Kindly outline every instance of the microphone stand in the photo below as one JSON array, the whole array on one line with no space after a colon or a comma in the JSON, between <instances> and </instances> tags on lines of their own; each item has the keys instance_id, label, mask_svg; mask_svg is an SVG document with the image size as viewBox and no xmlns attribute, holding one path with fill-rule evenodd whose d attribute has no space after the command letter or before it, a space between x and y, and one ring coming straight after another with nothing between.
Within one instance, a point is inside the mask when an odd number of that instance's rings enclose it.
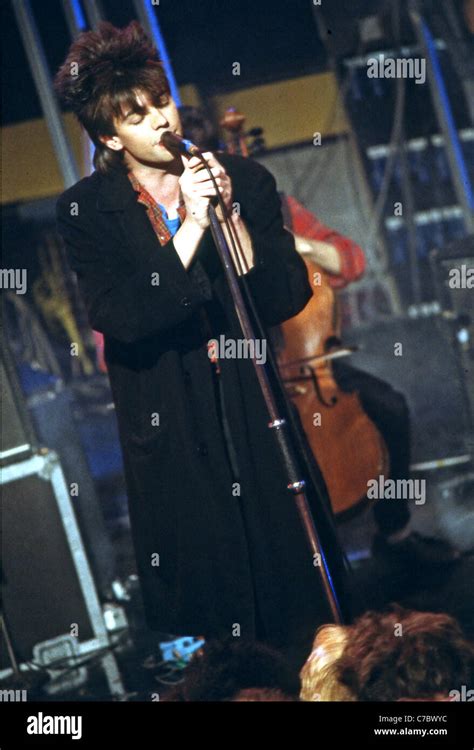
<instances>
[{"instance_id":1,"label":"microphone stand","mask_svg":"<svg viewBox=\"0 0 474 750\"><path fill-rule=\"evenodd\" d=\"M264 364L258 364L253 356L252 362L270 418L268 427L272 432L281 455L287 478L287 489L293 496L313 558L313 565L318 571L325 595L335 623L340 624L344 621L317 530L311 513L305 490L306 483L301 475L288 434L286 420L280 415L270 381ZM255 340L255 336L237 278L228 242L221 227L214 205L210 203L208 209L211 231L225 274L233 300L236 312L244 337L248 340ZM238 265L238 271L243 272L242 263L249 270L244 254L239 246L238 238L233 233L233 228L228 219L225 207L214 176L206 160L201 153L195 152L207 170L216 190L217 202L220 207L228 230L233 252ZM250 301L257 325L263 330L254 306Z\"/></svg>"}]
</instances>

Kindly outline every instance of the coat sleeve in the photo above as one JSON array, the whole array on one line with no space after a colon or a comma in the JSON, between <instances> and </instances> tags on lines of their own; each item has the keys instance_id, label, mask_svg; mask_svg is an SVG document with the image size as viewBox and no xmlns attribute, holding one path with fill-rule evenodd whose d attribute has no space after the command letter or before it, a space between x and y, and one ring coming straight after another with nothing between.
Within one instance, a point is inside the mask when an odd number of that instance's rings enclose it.
<instances>
[{"instance_id":1,"label":"coat sleeve","mask_svg":"<svg viewBox=\"0 0 474 750\"><path fill-rule=\"evenodd\" d=\"M159 252L138 268L131 269L123 260L104 230L101 235L97 221L92 220L94 213L87 210L81 210L78 215L71 215L71 202L80 202L67 191L57 202L57 228L64 242L69 263L76 275L80 292L84 301L91 328L124 343L131 343L140 339L169 330L188 319L205 299L189 276L178 255L171 240L160 248ZM79 203L84 208L84 202Z\"/></svg>"},{"instance_id":2,"label":"coat sleeve","mask_svg":"<svg viewBox=\"0 0 474 750\"><path fill-rule=\"evenodd\" d=\"M244 218L253 242L255 265L245 276L254 300L264 323L271 326L283 322L300 312L307 304L313 293L304 261L296 250L293 236L284 228L281 207L281 201L277 191L274 177L261 165L253 164L257 167L254 179L253 199Z\"/></svg>"}]
</instances>

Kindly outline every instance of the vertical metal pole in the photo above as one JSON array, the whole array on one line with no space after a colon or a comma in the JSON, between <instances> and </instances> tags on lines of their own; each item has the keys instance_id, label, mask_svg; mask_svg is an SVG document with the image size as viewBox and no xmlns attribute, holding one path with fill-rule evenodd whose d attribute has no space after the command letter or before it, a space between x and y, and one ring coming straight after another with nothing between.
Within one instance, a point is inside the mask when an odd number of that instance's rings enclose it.
<instances>
[{"instance_id":1,"label":"vertical metal pole","mask_svg":"<svg viewBox=\"0 0 474 750\"><path fill-rule=\"evenodd\" d=\"M153 40L157 48L170 85L171 94L177 106L182 104L177 84L172 68L171 63L160 28L157 16L153 9L159 4L151 2L153 0L134 0L134 5L139 21L146 30Z\"/></svg>"},{"instance_id":2,"label":"vertical metal pole","mask_svg":"<svg viewBox=\"0 0 474 750\"><path fill-rule=\"evenodd\" d=\"M417 236L415 220L415 201L406 148L406 132L403 122L399 134L399 139L395 146L397 157L398 156L401 175L401 194L403 205L403 211L407 235L408 254L412 303L418 305L422 300L421 282L417 248ZM401 78L397 82L404 87L405 83Z\"/></svg>"},{"instance_id":3,"label":"vertical metal pole","mask_svg":"<svg viewBox=\"0 0 474 750\"><path fill-rule=\"evenodd\" d=\"M105 16L100 0L83 0L83 2L88 20L91 27L95 29L99 23L101 21L105 19Z\"/></svg>"},{"instance_id":4,"label":"vertical metal pole","mask_svg":"<svg viewBox=\"0 0 474 750\"><path fill-rule=\"evenodd\" d=\"M87 24L79 0L62 0L62 4L63 10L71 37L75 37L77 34L86 29Z\"/></svg>"},{"instance_id":5,"label":"vertical metal pole","mask_svg":"<svg viewBox=\"0 0 474 750\"><path fill-rule=\"evenodd\" d=\"M450 25L453 39L449 47L452 54L456 54L458 59L458 70L462 65L463 74L459 73L464 90L466 101L470 116L471 122L474 126L474 63L469 60L470 46L464 39L461 23L455 9L454 0L444 0L443 5L443 10Z\"/></svg>"},{"instance_id":6,"label":"vertical metal pole","mask_svg":"<svg viewBox=\"0 0 474 750\"><path fill-rule=\"evenodd\" d=\"M80 0L62 0L62 4L67 23L70 33L73 38L87 29L87 21L81 6ZM89 173L93 170L93 159L95 147L86 132L82 130L83 143L84 163L86 167L86 172ZM88 6L87 10L91 25L95 22L96 24L100 20L101 8L92 8Z\"/></svg>"},{"instance_id":7,"label":"vertical metal pole","mask_svg":"<svg viewBox=\"0 0 474 750\"><path fill-rule=\"evenodd\" d=\"M79 180L79 173L76 161L68 142L63 124L60 110L54 95L50 74L41 41L31 8L29 0L16 0L12 4L25 51L47 125L58 160L66 189Z\"/></svg>"},{"instance_id":8,"label":"vertical metal pole","mask_svg":"<svg viewBox=\"0 0 474 750\"><path fill-rule=\"evenodd\" d=\"M380 229L380 222L369 231L370 241L364 246L364 251L369 261L366 276L363 283L375 279L384 290L389 301L392 315L400 315L402 311L402 306L398 289L392 274L389 270L389 257L385 240ZM346 96L351 74L348 70L344 80L339 73L337 59L332 47L327 48L329 68L338 86L337 100L336 105L342 109L344 117L349 124L348 136L351 155L355 163L355 175L361 189L361 196L364 203L372 213L375 208L363 163L360 146L346 108ZM321 39L325 39L327 32L327 27L321 14L321 7L312 2L311 7L316 29ZM352 309L349 314L352 326L354 321L360 320L360 314L356 297L357 291L353 292L349 291L346 296ZM362 218L364 218L361 210L359 209ZM373 225L372 218L369 224Z\"/></svg>"},{"instance_id":9,"label":"vertical metal pole","mask_svg":"<svg viewBox=\"0 0 474 750\"><path fill-rule=\"evenodd\" d=\"M426 58L428 77L433 102L439 125L444 137L446 151L457 199L463 211L466 233L474 233L474 195L462 151L450 104L442 74L437 53L431 33L418 8L418 0L412 0L409 13L420 45Z\"/></svg>"}]
</instances>

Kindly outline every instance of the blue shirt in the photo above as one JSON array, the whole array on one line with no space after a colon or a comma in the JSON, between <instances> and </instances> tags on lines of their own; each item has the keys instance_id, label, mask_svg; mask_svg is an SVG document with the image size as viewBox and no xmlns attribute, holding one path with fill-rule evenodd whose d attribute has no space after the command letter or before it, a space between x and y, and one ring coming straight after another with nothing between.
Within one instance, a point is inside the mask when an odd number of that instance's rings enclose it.
<instances>
[{"instance_id":1,"label":"blue shirt","mask_svg":"<svg viewBox=\"0 0 474 750\"><path fill-rule=\"evenodd\" d=\"M181 221L180 217L178 216L175 218L170 219L166 211L165 207L161 204L157 202L157 204L160 208L162 212L164 222L166 225L171 235L174 236L180 227Z\"/></svg>"}]
</instances>

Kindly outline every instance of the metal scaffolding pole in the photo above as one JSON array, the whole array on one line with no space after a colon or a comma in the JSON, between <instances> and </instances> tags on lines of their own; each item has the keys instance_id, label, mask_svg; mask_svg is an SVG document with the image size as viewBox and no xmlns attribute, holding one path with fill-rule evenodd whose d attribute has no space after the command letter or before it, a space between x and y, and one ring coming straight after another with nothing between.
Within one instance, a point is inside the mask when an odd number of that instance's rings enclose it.
<instances>
[{"instance_id":1,"label":"metal scaffolding pole","mask_svg":"<svg viewBox=\"0 0 474 750\"><path fill-rule=\"evenodd\" d=\"M62 4L64 13L70 33L73 38L87 29L87 21L80 4L79 0L62 0ZM85 5L87 17L91 26L96 26L104 17L101 5L88 0ZM84 149L84 162L86 166L86 172L93 171L93 158L95 149L94 145L85 131L83 131Z\"/></svg>"},{"instance_id":2,"label":"metal scaffolding pole","mask_svg":"<svg viewBox=\"0 0 474 750\"><path fill-rule=\"evenodd\" d=\"M79 179L79 172L76 161L68 142L63 123L60 109L54 95L50 73L37 27L34 18L29 0L16 0L12 5L22 39L24 48L47 125L58 160L66 188L76 183Z\"/></svg>"},{"instance_id":3,"label":"metal scaffolding pole","mask_svg":"<svg viewBox=\"0 0 474 750\"><path fill-rule=\"evenodd\" d=\"M71 37L74 37L86 28L87 23L80 4L79 0L62 0L62 5L64 14Z\"/></svg>"},{"instance_id":4,"label":"metal scaffolding pole","mask_svg":"<svg viewBox=\"0 0 474 750\"><path fill-rule=\"evenodd\" d=\"M96 28L100 21L105 20L105 16L100 0L83 0L83 2L88 20L91 27L94 29Z\"/></svg>"},{"instance_id":5,"label":"metal scaffolding pole","mask_svg":"<svg viewBox=\"0 0 474 750\"><path fill-rule=\"evenodd\" d=\"M464 90L466 101L470 116L471 122L474 126L474 62L470 53L471 49L469 43L465 41L461 24L455 8L454 0L444 0L443 6L443 10L450 26L451 38L448 42L448 47L454 59L458 73Z\"/></svg>"},{"instance_id":6,"label":"metal scaffolding pole","mask_svg":"<svg viewBox=\"0 0 474 750\"><path fill-rule=\"evenodd\" d=\"M146 30L154 42L157 48L170 85L171 94L177 106L181 106L181 100L176 80L174 75L164 39L161 33L157 15L154 11L154 5L148 0L134 0L134 6L139 20L141 24Z\"/></svg>"},{"instance_id":7,"label":"metal scaffolding pole","mask_svg":"<svg viewBox=\"0 0 474 750\"><path fill-rule=\"evenodd\" d=\"M474 234L474 195L462 151L449 100L443 78L437 54L431 33L419 9L418 0L412 0L410 7L410 16L420 45L426 58L429 85L435 110L439 125L444 137L446 151L457 199L462 209L466 232Z\"/></svg>"}]
</instances>

